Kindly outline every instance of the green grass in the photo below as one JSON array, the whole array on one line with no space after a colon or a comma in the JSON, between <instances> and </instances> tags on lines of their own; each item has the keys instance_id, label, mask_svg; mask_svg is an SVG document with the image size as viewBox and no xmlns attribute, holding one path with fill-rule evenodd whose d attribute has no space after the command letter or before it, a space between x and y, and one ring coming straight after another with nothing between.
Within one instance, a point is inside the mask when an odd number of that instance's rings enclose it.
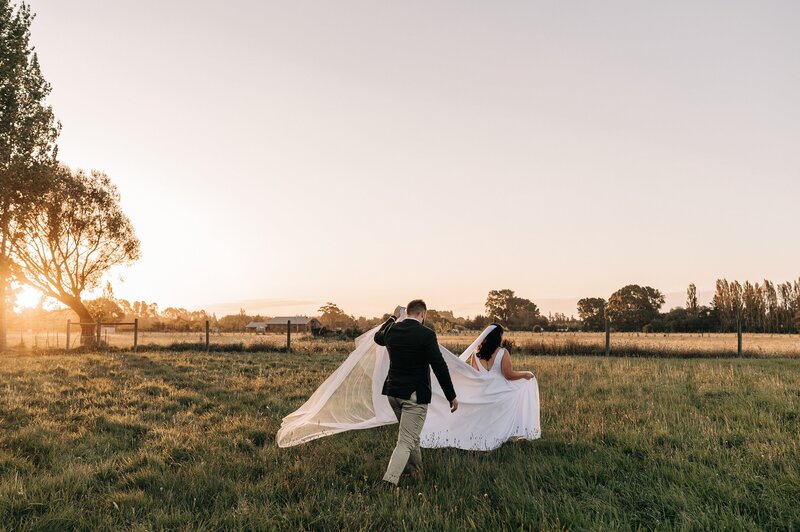
<instances>
[{"instance_id":1,"label":"green grass","mask_svg":"<svg viewBox=\"0 0 800 532\"><path fill-rule=\"evenodd\" d=\"M535 442L514 442L488 454L453 450L424 450L426 477L395 494L377 488L393 446L397 427L341 434L289 449L278 449L273 441L282 417L295 409L344 358L344 354L212 353L153 353L16 355L0 357L0 528L53 530L80 528L171 529L463 529L467 528L596 529L754 529L797 529L800 525L800 359L648 359L576 357L517 357L516 364L536 371L542 400L542 439Z\"/></svg>"}]
</instances>

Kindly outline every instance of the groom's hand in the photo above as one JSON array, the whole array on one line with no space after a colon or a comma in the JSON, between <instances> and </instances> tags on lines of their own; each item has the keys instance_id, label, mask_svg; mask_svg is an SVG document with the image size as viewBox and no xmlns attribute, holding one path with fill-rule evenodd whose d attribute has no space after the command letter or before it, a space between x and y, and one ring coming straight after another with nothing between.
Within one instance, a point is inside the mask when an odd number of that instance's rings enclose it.
<instances>
[{"instance_id":1,"label":"groom's hand","mask_svg":"<svg viewBox=\"0 0 800 532\"><path fill-rule=\"evenodd\" d=\"M458 407L458 400L456 399L452 399L454 400L450 401L451 413L452 413L456 411Z\"/></svg>"},{"instance_id":2,"label":"groom's hand","mask_svg":"<svg viewBox=\"0 0 800 532\"><path fill-rule=\"evenodd\" d=\"M396 318L399 318L402 312L403 307L401 306L397 306L394 311L393 314Z\"/></svg>"}]
</instances>

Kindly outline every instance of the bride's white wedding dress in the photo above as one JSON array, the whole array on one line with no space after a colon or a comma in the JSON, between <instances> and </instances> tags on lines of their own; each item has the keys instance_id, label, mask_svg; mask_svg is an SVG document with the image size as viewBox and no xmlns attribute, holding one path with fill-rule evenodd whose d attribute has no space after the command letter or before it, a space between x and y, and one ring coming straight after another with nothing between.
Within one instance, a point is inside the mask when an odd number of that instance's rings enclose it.
<instances>
[{"instance_id":1,"label":"bride's white wedding dress","mask_svg":"<svg viewBox=\"0 0 800 532\"><path fill-rule=\"evenodd\" d=\"M493 326L489 326L459 357L439 345L450 372L459 403L459 409L453 414L435 376L431 376L432 398L419 444L424 448L449 447L470 450L489 450L497 448L509 439L536 439L540 437L539 393L537 379L509 381L503 376L500 365L506 353L504 349L497 353L492 367L475 369L467 362ZM372 341L379 325L356 339L356 348L297 411L285 417L276 437L279 447L288 447L340 432L398 423L387 398L381 394L382 386L388 372L389 358L385 348Z\"/></svg>"},{"instance_id":2,"label":"bride's white wedding dress","mask_svg":"<svg viewBox=\"0 0 800 532\"><path fill-rule=\"evenodd\" d=\"M472 450L493 450L512 438L535 439L540 438L540 424L538 384L534 378L529 381L524 379L509 381L502 374L501 363L507 351L502 347L488 371L479 361L477 370L459 358L448 364L459 401L459 409L452 414L437 381L432 379L433 397L421 436L420 446L425 448L450 447Z\"/></svg>"}]
</instances>

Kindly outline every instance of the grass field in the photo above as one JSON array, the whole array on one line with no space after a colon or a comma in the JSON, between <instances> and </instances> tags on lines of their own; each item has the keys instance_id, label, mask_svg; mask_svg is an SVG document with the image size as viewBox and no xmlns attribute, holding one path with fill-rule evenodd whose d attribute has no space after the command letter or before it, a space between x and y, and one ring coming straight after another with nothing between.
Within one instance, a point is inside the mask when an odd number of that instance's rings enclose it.
<instances>
[{"instance_id":1,"label":"grass field","mask_svg":"<svg viewBox=\"0 0 800 532\"><path fill-rule=\"evenodd\" d=\"M664 359L516 356L516 365L536 371L542 399L542 440L510 443L489 454L448 449L424 451L427 472L423 482L410 482L397 494L377 488L396 436L396 427L342 434L290 449L277 449L273 439L282 417L297 408L343 358L343 353L304 354L155 352L134 354L10 355L0 359L0 528L55 530L78 528L173 529L459 529L472 528L593 529L667 528L792 529L800 528L800 449L800 359Z\"/></svg>"},{"instance_id":2,"label":"grass field","mask_svg":"<svg viewBox=\"0 0 800 532\"><path fill-rule=\"evenodd\" d=\"M737 338L735 333L624 333L614 332L611 337L611 353L626 356L687 357L685 356L735 356L737 351ZM504 336L512 341L516 349L531 354L604 354L604 333L564 332L553 332L537 333L508 331ZM800 357L800 334L743 334L743 355L751 357ZM476 334L440 335L439 339L442 344L460 351L470 343Z\"/></svg>"}]
</instances>

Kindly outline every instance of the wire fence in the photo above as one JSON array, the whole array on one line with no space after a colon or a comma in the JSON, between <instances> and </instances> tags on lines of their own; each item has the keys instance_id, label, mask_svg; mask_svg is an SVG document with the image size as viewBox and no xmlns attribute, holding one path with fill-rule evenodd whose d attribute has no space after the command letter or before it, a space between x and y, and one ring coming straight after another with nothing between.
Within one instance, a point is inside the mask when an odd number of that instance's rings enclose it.
<instances>
[{"instance_id":1,"label":"wire fence","mask_svg":"<svg viewBox=\"0 0 800 532\"><path fill-rule=\"evenodd\" d=\"M139 330L136 339L134 327L101 324L97 349L145 350L248 351L294 351L311 353L330 352L347 352L353 348L353 341L340 336L328 337L316 337L307 332L292 332L289 339L285 333L228 332L209 327L209 330L176 332ZM737 333L625 333L613 332L610 337L610 355L615 356L737 356ZM505 335L513 351L533 355L605 355L605 334L601 332L546 332L538 333L509 331ZM38 350L77 348L81 345L80 330L73 323L67 344L66 323L61 326L36 329L13 330L8 333L8 345L12 348ZM800 357L800 334L743 333L743 356L761 357ZM479 331L466 331L459 334L439 334L439 343L458 353L471 343Z\"/></svg>"}]
</instances>

